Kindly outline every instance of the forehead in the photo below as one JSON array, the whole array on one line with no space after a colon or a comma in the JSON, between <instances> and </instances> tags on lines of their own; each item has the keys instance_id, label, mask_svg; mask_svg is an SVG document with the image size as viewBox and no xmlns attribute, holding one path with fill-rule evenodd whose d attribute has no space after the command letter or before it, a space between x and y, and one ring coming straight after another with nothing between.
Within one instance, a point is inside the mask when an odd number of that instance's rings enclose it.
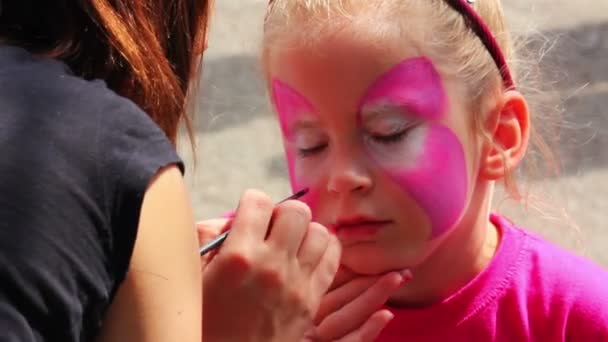
<instances>
[{"instance_id":1,"label":"forehead","mask_svg":"<svg viewBox=\"0 0 608 342\"><path fill-rule=\"evenodd\" d=\"M357 35L348 31L342 31L334 34L315 38L314 42L306 44L285 44L286 48L275 47L268 55L268 69L270 76L274 79L278 79L292 87L310 101L314 107L319 108L328 103L327 99L332 98L332 104L353 107L364 95L370 86L381 76L402 61L422 55L416 46L405 41L397 42L393 38L373 39L362 34Z\"/></svg>"}]
</instances>

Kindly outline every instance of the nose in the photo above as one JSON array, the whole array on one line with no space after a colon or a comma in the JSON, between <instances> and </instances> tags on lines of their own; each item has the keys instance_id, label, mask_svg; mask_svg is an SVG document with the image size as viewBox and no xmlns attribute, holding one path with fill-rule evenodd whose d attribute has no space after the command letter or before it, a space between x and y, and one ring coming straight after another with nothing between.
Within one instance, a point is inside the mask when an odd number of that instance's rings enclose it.
<instances>
[{"instance_id":1,"label":"nose","mask_svg":"<svg viewBox=\"0 0 608 342\"><path fill-rule=\"evenodd\" d=\"M345 194L355 192L360 193L364 193L373 187L373 179L367 163L364 157L351 152L342 152L340 153L335 153L330 166L328 183L327 184L327 189L330 193Z\"/></svg>"}]
</instances>

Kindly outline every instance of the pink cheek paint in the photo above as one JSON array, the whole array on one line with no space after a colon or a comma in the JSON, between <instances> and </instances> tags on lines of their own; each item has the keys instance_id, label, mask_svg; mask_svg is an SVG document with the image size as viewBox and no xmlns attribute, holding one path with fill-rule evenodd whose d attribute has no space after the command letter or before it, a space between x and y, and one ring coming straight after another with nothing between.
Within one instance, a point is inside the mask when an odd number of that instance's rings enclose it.
<instances>
[{"instance_id":1,"label":"pink cheek paint","mask_svg":"<svg viewBox=\"0 0 608 342\"><path fill-rule=\"evenodd\" d=\"M438 124L431 124L427 132L423 147L423 151L413 167L409 168L388 168L387 171L395 181L417 201L430 218L432 225L432 237L438 237L454 226L460 217L465 205L467 188L467 174L463 148L458 139L450 129Z\"/></svg>"},{"instance_id":2,"label":"pink cheek paint","mask_svg":"<svg viewBox=\"0 0 608 342\"><path fill-rule=\"evenodd\" d=\"M388 105L393 108L399 108L408 115L416 115L428 123L428 128L420 144L421 151L415 156L409 155L393 155L389 163L386 158L380 158L371 151L372 156L403 189L418 202L429 217L432 225L432 237L437 237L453 227L462 214L466 202L467 184L467 172L463 148L457 136L448 128L436 122L444 116L447 106L447 98L440 76L429 59L422 57L404 60L378 79L372 86L362 101L361 112Z\"/></svg>"},{"instance_id":3,"label":"pink cheek paint","mask_svg":"<svg viewBox=\"0 0 608 342\"><path fill-rule=\"evenodd\" d=\"M300 199L310 207L313 220L317 220L319 212L318 208L319 204L320 192L323 187L324 186L317 181L315 181L315 176L311 176L310 173L302 174L302 168L296 168L296 155L292 148L285 147L285 154L290 175L290 182L293 193L301 189L308 188L309 190L307 194ZM304 169L309 170L306 166Z\"/></svg>"},{"instance_id":4,"label":"pink cheek paint","mask_svg":"<svg viewBox=\"0 0 608 342\"><path fill-rule=\"evenodd\" d=\"M311 181L307 181L304 179L305 177L298 176L298 174L295 166L296 160L295 152L291 148L287 147L285 149L285 154L287 162L288 169L291 188L293 193L301 189L308 188L309 190L307 194L299 199L303 202L307 204L310 208L313 216L313 220L317 220L316 216L318 212L319 194L320 187L315 185Z\"/></svg>"},{"instance_id":5,"label":"pink cheek paint","mask_svg":"<svg viewBox=\"0 0 608 342\"><path fill-rule=\"evenodd\" d=\"M297 174L296 165L296 153L293 148L289 146L291 140L290 127L299 117L314 115L315 111L311 103L294 89L279 80L275 79L272 82L272 98L275 105L283 137L285 148L284 148L288 170L290 184L293 192L299 191L304 188L309 188L309 192L305 196L300 199L310 206L314 217L316 206L318 202L319 189L306 181Z\"/></svg>"}]
</instances>

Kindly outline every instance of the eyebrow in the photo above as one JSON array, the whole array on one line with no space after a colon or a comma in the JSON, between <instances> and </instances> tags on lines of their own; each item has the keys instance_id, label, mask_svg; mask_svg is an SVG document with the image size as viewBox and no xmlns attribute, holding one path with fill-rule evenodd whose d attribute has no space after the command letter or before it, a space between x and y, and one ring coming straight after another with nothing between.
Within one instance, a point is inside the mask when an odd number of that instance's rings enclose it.
<instances>
[{"instance_id":1,"label":"eyebrow","mask_svg":"<svg viewBox=\"0 0 608 342\"><path fill-rule=\"evenodd\" d=\"M363 119L371 119L398 111L404 114L407 114L411 112L410 106L406 103L402 103L394 102L391 98L387 98L383 101L378 101L371 103L364 103L360 110L360 114Z\"/></svg>"},{"instance_id":2,"label":"eyebrow","mask_svg":"<svg viewBox=\"0 0 608 342\"><path fill-rule=\"evenodd\" d=\"M306 119L307 120L295 119L291 124L286 127L286 132L284 132L287 136L287 137L291 138L292 136L300 131L305 130L319 129L319 124L318 120L314 120Z\"/></svg>"}]
</instances>

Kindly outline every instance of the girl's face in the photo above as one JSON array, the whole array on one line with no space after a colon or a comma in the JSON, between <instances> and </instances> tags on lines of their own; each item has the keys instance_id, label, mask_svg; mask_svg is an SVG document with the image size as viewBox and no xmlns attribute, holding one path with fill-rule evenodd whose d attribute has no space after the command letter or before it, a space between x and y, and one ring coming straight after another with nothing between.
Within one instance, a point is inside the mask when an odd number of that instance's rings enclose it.
<instances>
[{"instance_id":1,"label":"girl's face","mask_svg":"<svg viewBox=\"0 0 608 342\"><path fill-rule=\"evenodd\" d=\"M380 44L369 44L353 35L339 34L330 39L320 39L311 52L310 47L276 50L268 57L272 96L281 125L292 187L295 191L308 187L311 191L304 199L311 207L314 219L334 230L343 245L343 264L357 273L373 274L420 265L457 226L467 208L478 165L476 160L477 148L470 126L470 116L455 84L442 78L432 60L406 47L393 51L381 48Z\"/></svg>"}]
</instances>

